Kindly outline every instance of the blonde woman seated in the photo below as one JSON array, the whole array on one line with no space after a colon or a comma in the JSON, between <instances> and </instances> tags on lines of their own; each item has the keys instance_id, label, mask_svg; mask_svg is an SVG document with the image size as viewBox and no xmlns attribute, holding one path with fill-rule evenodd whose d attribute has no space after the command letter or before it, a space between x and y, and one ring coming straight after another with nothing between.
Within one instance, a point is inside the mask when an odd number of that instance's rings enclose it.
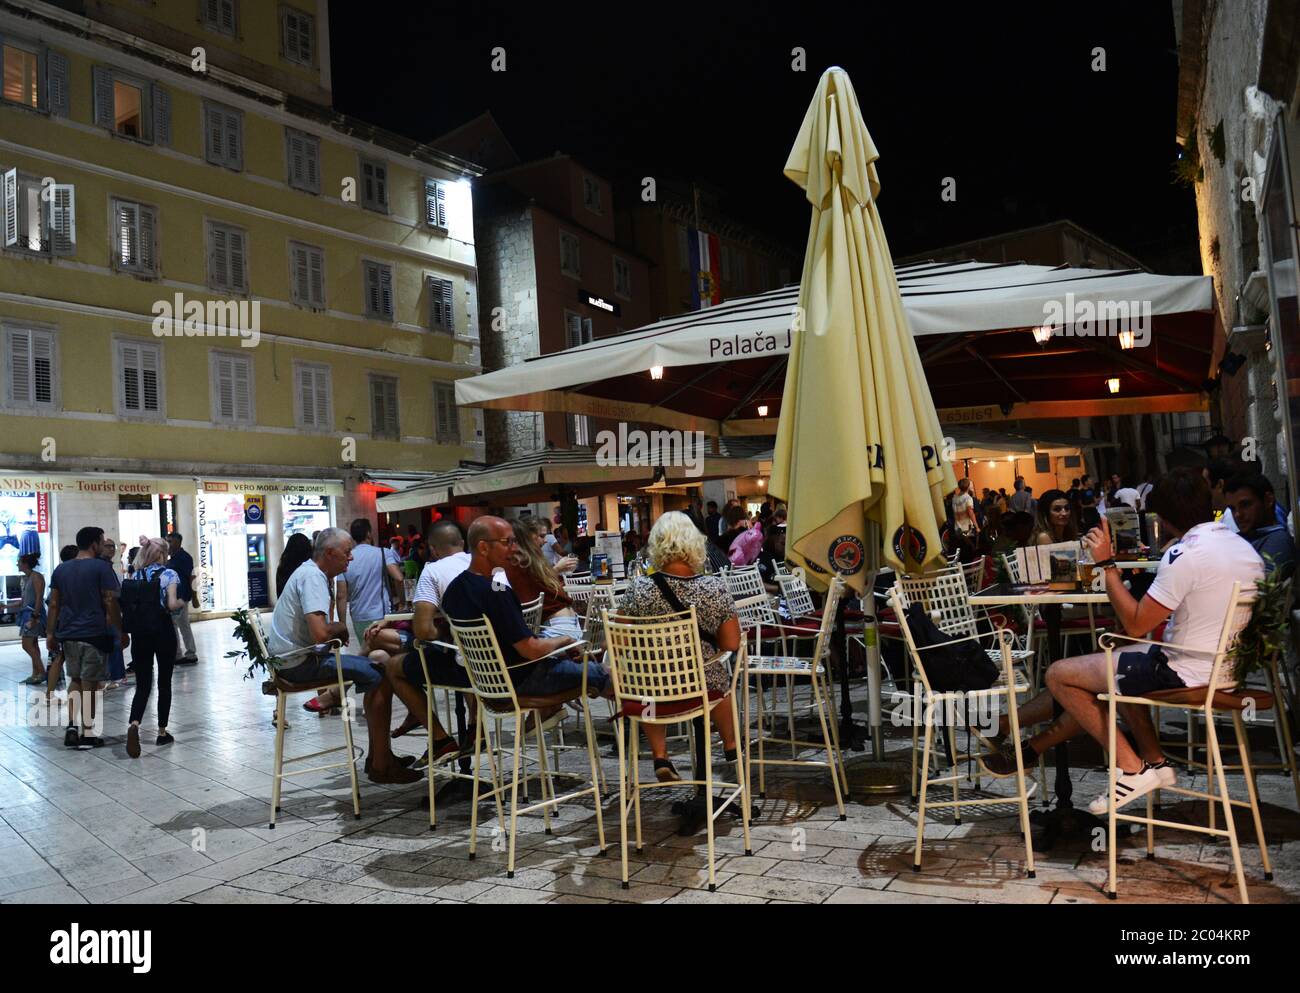
<instances>
[{"instance_id":1,"label":"blonde woman seated","mask_svg":"<svg viewBox=\"0 0 1300 993\"><path fill-rule=\"evenodd\" d=\"M723 577L700 574L706 558L706 538L683 512L669 512L660 517L649 534L647 550L655 575L635 578L622 599L620 613L641 618L676 614L679 608L695 607L706 664L703 670L710 699L722 698L731 687L730 667L724 660L708 661L721 652L736 652L740 648L741 631L731 595ZM642 725L652 752L656 778L663 783L682 779L667 756L665 725ZM735 761L737 756L732 712L733 700L727 697L712 712L711 721L722 736L727 761ZM673 596L667 597L658 582L662 582Z\"/></svg>"},{"instance_id":2,"label":"blonde woman seated","mask_svg":"<svg viewBox=\"0 0 1300 993\"><path fill-rule=\"evenodd\" d=\"M505 566L506 577L521 604L535 600L538 595L543 595L542 625L545 630L544 637L565 636L580 640L582 636L582 628L559 572L545 560L542 550L542 535L528 522L517 520L512 523L517 543L515 553Z\"/></svg>"}]
</instances>

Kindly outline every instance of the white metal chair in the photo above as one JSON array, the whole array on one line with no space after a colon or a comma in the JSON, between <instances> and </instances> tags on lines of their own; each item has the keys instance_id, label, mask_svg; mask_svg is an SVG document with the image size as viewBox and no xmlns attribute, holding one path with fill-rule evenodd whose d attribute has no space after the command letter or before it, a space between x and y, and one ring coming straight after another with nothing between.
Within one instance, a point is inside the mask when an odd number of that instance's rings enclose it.
<instances>
[{"instance_id":1,"label":"white metal chair","mask_svg":"<svg viewBox=\"0 0 1300 993\"><path fill-rule=\"evenodd\" d=\"M1231 684L1232 647L1238 634L1248 621L1255 597L1254 588L1244 592L1240 582L1234 582L1207 685L1152 692L1143 696L1128 696L1117 693L1113 653L1119 642L1158 647L1204 658L1212 653L1109 632L1100 638L1106 655L1108 691L1097 696L1108 703L1108 898L1117 899L1117 860L1116 829L1119 821L1146 825L1147 858L1154 858L1154 830L1157 826L1228 838L1242 903L1249 903L1232 807L1247 807L1251 812L1260 851L1265 881L1273 879L1260 813L1254 773L1251 767L1248 740L1242 714L1247 707L1260 710L1274 707L1273 695L1263 690L1215 688ZM1120 703L1156 708L1178 708L1199 714L1205 720L1208 793L1175 786L1160 789L1209 802L1209 826L1172 822L1154 817L1154 791L1146 795L1146 816L1119 813L1115 807L1117 707ZM1227 788L1224 764L1214 716L1231 714L1248 801L1232 799ZM1215 804L1222 805L1225 828L1216 827Z\"/></svg>"},{"instance_id":2,"label":"white metal chair","mask_svg":"<svg viewBox=\"0 0 1300 993\"><path fill-rule=\"evenodd\" d=\"M281 664L273 669L260 613L252 607L247 611L255 642L248 646L256 661L266 662L269 677L262 685L263 694L276 696L275 724L276 736L270 823L269 829L275 829L276 815L279 811L282 780L290 776L347 767L350 776L354 816L360 819L360 798L350 715L345 712L343 723L345 744L328 748L293 758L284 758L284 735L286 728L286 706L289 695L328 688L336 690L340 702L346 704L347 688L354 684L344 679L341 661L342 641L335 639L322 645L297 649L277 657ZM297 659L292 664L297 666L306 656L332 650L335 663L335 676L304 683L292 683L281 678L275 669L289 668L288 660ZM347 751L348 760L289 772L284 771L285 766L337 752Z\"/></svg>"},{"instance_id":3,"label":"white metal chair","mask_svg":"<svg viewBox=\"0 0 1300 993\"><path fill-rule=\"evenodd\" d=\"M485 726L490 716L500 715L514 720L513 766L510 784L507 877L514 877L517 817L541 808L546 832L551 834L551 807L589 795L594 799L599 847L603 853L606 848L598 783L598 762L587 700L587 678L585 665L579 686L567 692L544 697L520 697L516 692L511 674L491 625L485 617L470 621L448 618L450 629L468 671L479 709L475 738L473 808L471 816L470 860L476 855L479 800L488 795L500 799L507 786L494 782L492 790L485 793L480 790L480 755L486 735ZM540 711L576 699L581 700L591 777L589 786L558 796L553 794L541 728ZM519 809L518 799L522 754L526 744L525 715L534 711L542 800ZM571 645L557 651L566 652L576 646Z\"/></svg>"},{"instance_id":4,"label":"white metal chair","mask_svg":"<svg viewBox=\"0 0 1300 993\"><path fill-rule=\"evenodd\" d=\"M1006 804L1009 797L983 797L960 799L958 766L971 756L957 754L954 726L956 722L955 711L960 707L963 718L969 720L971 706L988 705L1004 699L1009 713L1009 738L1014 744L1017 765L1015 802L1018 807L1024 838L1027 876L1035 877L1028 799L1037 786L1027 787L1016 706L1016 694L1029 690L1028 682L1014 666L1011 633L1003 628L996 631L1001 674L997 683L987 689L967 691L937 691L931 686L921 652L936 646L918 646L910 629L900 587L901 576L890 598L921 687L923 710L921 721L925 727L913 872L921 869L925 818L927 808L953 807L957 824L964 806ZM936 721L941 714L948 731L949 746L953 753L951 775L931 779L930 762ZM929 787L951 784L952 801L930 801L928 795ZM979 642L979 635L972 631L956 639ZM914 793L917 766L914 749L913 758Z\"/></svg>"},{"instance_id":5,"label":"white metal chair","mask_svg":"<svg viewBox=\"0 0 1300 993\"><path fill-rule=\"evenodd\" d=\"M525 603L520 603L526 625L535 634L539 632L541 627L544 594L539 593L537 597Z\"/></svg>"},{"instance_id":6,"label":"white metal chair","mask_svg":"<svg viewBox=\"0 0 1300 993\"><path fill-rule=\"evenodd\" d=\"M590 572L580 574L567 574L562 577L566 593L572 602L574 611L581 615L587 613L587 605L590 598L592 586L592 578Z\"/></svg>"},{"instance_id":7,"label":"white metal chair","mask_svg":"<svg viewBox=\"0 0 1300 993\"><path fill-rule=\"evenodd\" d=\"M755 563L748 566L732 568L724 577L732 597L737 601L760 595L767 595L761 576L758 565Z\"/></svg>"},{"instance_id":8,"label":"white metal chair","mask_svg":"<svg viewBox=\"0 0 1300 993\"><path fill-rule=\"evenodd\" d=\"M744 685L748 687L749 677L786 677L789 684L796 678L810 680L814 710L820 723L822 735L820 742L796 739L792 711L788 738L770 738L765 734L762 683L757 686L758 709L757 739L746 744L746 782L750 781L750 768L755 761L759 766L759 797L765 797L765 765L824 765L831 771L833 788L840 820L847 819L843 799L848 791L847 775L840 747L833 697L828 677L832 627L837 606L844 589L844 582L836 576L831 584L812 656L746 656ZM768 759L765 754L765 746L768 742L790 746L790 759ZM800 748L812 748L826 751L826 761L799 759ZM744 727L749 729L749 697L746 691ZM759 750L757 759L752 755L756 744ZM761 644L761 625L757 632Z\"/></svg>"},{"instance_id":9,"label":"white metal chair","mask_svg":"<svg viewBox=\"0 0 1300 993\"><path fill-rule=\"evenodd\" d=\"M733 731L738 750L744 747L738 715L734 704L736 680L742 665L733 666L731 687L726 694L711 699L705 681L705 664L694 606L689 606L686 612L647 618L605 613L604 622L615 696L623 720L616 724L620 770L619 807L623 889L628 887L627 823L628 819L628 744L625 738L631 737L632 798L630 805L635 808L636 850L642 849L641 792L662 787L703 786L705 795L709 891L716 890L714 822L732 803L740 802L746 855L752 854L749 830L749 794L743 754L737 753L735 783L713 779L711 712L726 699L732 699ZM666 725L692 721L699 716L704 722L704 779L641 783L639 776L639 723ZM714 786L731 791L715 806Z\"/></svg>"}]
</instances>

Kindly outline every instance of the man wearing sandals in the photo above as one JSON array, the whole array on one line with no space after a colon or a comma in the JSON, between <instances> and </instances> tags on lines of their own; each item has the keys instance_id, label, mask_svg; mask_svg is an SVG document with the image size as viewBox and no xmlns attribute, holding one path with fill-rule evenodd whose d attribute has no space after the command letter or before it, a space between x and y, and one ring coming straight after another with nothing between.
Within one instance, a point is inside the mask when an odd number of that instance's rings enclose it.
<instances>
[{"instance_id":1,"label":"man wearing sandals","mask_svg":"<svg viewBox=\"0 0 1300 993\"><path fill-rule=\"evenodd\" d=\"M350 634L345 621L329 622L330 592L336 578L346 571L354 543L346 530L330 527L319 532L313 544L313 556L293 573L277 600L268 631L268 647L273 655L282 655L337 639L347 646ZM395 759L389 743L392 685L385 669L363 656L342 654L343 679L353 681L358 693L363 693L369 740L369 755L365 769L372 782L390 784L414 783L422 777ZM309 683L334 676L336 669L332 650L291 657L304 660L278 671L279 677L291 683Z\"/></svg>"},{"instance_id":2,"label":"man wearing sandals","mask_svg":"<svg viewBox=\"0 0 1300 993\"><path fill-rule=\"evenodd\" d=\"M1181 468L1169 472L1151 490L1146 506L1158 514L1161 527L1178 538L1166 549L1148 593L1137 601L1125 587L1114 559L1108 520L1104 519L1083 538L1097 568L1104 571L1107 595L1125 634L1144 639L1168 619L1161 640L1174 648L1153 647L1114 655L1117 688L1122 695L1139 696L1162 690L1208 685L1233 583L1249 588L1264 574L1263 562L1252 547L1215 519L1210 489L1199 469ZM1046 672L1047 690L1019 708L1018 715L1022 727L1051 720L1046 728L1022 743L1026 767L1055 745L1086 731L1105 748L1108 740L1107 706L1096 697L1108 689L1105 653L1094 653L1055 662ZM1163 757L1154 725L1145 707L1122 704L1118 706L1136 743L1136 750L1124 734L1116 737L1116 807L1122 807L1152 790L1176 784L1176 772ZM981 758L988 771L996 776L1015 775L1015 755L1003 740L997 752ZM1109 800L1103 792L1088 807L1093 814L1105 814ZM1052 721L1052 699L1058 701L1065 712ZM998 738L1006 738L1007 718L1001 718Z\"/></svg>"}]
</instances>

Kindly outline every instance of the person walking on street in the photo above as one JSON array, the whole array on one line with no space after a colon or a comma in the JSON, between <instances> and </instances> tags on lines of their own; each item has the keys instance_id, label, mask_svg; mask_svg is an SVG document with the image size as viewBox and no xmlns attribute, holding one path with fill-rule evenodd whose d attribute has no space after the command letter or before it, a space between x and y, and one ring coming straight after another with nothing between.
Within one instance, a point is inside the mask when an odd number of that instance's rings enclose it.
<instances>
[{"instance_id":1,"label":"person walking on street","mask_svg":"<svg viewBox=\"0 0 1300 993\"><path fill-rule=\"evenodd\" d=\"M37 569L41 553L37 552L19 556L18 561L19 570L22 576L21 599L18 622L22 647L32 660L33 674L22 682L26 685L46 685L48 673L41 657L40 641L46 637L46 621L44 597L45 587L44 577Z\"/></svg>"},{"instance_id":2,"label":"person walking on street","mask_svg":"<svg viewBox=\"0 0 1300 993\"><path fill-rule=\"evenodd\" d=\"M163 539L141 537L135 569L123 583L120 598L124 630L133 639L131 647L136 684L131 706L127 736L127 754L134 759L140 756L139 729L153 686L153 673L155 657L159 669L156 746L171 744L174 739L168 732L173 667L176 662L176 629L174 618L180 603L178 592L180 581L178 574L164 563L169 551Z\"/></svg>"},{"instance_id":3,"label":"person walking on street","mask_svg":"<svg viewBox=\"0 0 1300 993\"><path fill-rule=\"evenodd\" d=\"M172 619L179 635L176 641L178 650L183 649L183 653L175 660L178 665L194 665L198 663L195 643L189 616L191 606L197 609L199 605L196 591L193 586L194 562L189 553L183 549L183 535L179 532L174 532L166 538L169 554L166 564L178 577L177 599L180 605L172 612Z\"/></svg>"},{"instance_id":4,"label":"person walking on street","mask_svg":"<svg viewBox=\"0 0 1300 993\"><path fill-rule=\"evenodd\" d=\"M108 678L107 663L109 653L114 646L124 649L129 646L129 636L123 632L114 639L110 631L122 629L118 598L119 583L110 565L102 557L104 533L101 528L89 526L77 531L77 557L58 565L50 579L51 591L47 624L47 649L52 653L61 649L69 677L69 723L64 740L66 747L85 749L103 746L104 742L95 731L97 693Z\"/></svg>"}]
</instances>

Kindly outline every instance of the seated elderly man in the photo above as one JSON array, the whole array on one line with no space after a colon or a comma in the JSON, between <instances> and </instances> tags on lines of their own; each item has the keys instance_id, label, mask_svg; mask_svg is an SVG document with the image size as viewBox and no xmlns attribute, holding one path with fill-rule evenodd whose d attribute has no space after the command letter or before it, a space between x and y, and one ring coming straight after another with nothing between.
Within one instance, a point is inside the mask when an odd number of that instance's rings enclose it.
<instances>
[{"instance_id":1,"label":"seated elderly man","mask_svg":"<svg viewBox=\"0 0 1300 993\"><path fill-rule=\"evenodd\" d=\"M721 652L735 652L740 648L741 631L733 599L722 576L699 574L706 559L707 540L684 513L672 512L663 514L651 529L647 549L655 574L634 579L625 594L618 612L628 616L649 617L672 614L694 605L701 634L701 647L707 659ZM681 778L667 754L665 725L642 724L651 749L656 777L661 782L678 782ZM732 713L733 701L729 697L714 707L712 720L723 739L726 761L736 761L737 753ZM705 664L706 687L712 699L726 694L731 686L730 670L723 660Z\"/></svg>"},{"instance_id":2,"label":"seated elderly man","mask_svg":"<svg viewBox=\"0 0 1300 993\"><path fill-rule=\"evenodd\" d=\"M1097 568L1104 571L1106 592L1125 634L1143 638L1168 619L1161 641L1175 647L1122 652L1112 657L1119 693L1138 697L1155 691L1208 685L1233 583L1250 590L1264 573L1264 564L1251 546L1215 519L1210 487L1198 469L1180 468L1167 473L1151 490L1146 506L1158 515L1161 529L1178 537L1165 551L1147 594L1138 601L1125 587L1114 556L1106 518L1084 538ZM1105 653L1095 653L1053 662L1046 674L1047 690L1018 708L1021 726L1052 720L1046 729L1024 741L1022 748L1026 767L1054 745L1084 732L1106 747L1108 742L1108 707L1096 697L1108 687ZM1155 789L1176 785L1176 772L1164 758L1147 708L1122 703L1119 708L1137 744L1136 750L1124 734L1116 737L1116 762L1121 772L1114 787L1117 809ZM997 777L1016 774L1014 751L1003 742L997 752L981 757L985 767ZM1105 792L1088 806L1098 816L1109 808ZM1053 697L1065 711L1052 721ZM1008 720L1001 718L999 738L1007 734ZM1220 676L1219 686L1231 685L1231 673Z\"/></svg>"},{"instance_id":3,"label":"seated elderly man","mask_svg":"<svg viewBox=\"0 0 1300 993\"><path fill-rule=\"evenodd\" d=\"M343 573L351 560L352 538L341 528L326 528L318 534L313 546L313 556L292 574L276 602L268 634L268 648L275 657L338 638L346 646L350 637L346 622L329 622L332 588L335 578ZM370 780L377 783L398 784L418 781L422 776L395 760L389 744L389 725L391 717L391 685L382 666L378 667L367 657L345 654L341 657L344 679L351 680L364 696L370 752L365 767ZM325 651L294 656L288 661L301 660L290 667L280 669L276 675L290 683L308 683L335 676L334 653Z\"/></svg>"},{"instance_id":4,"label":"seated elderly man","mask_svg":"<svg viewBox=\"0 0 1300 993\"><path fill-rule=\"evenodd\" d=\"M510 523L500 517L484 516L474 521L467 532L471 563L443 590L440 607L444 615L455 622L475 622L485 617L491 625L509 667L516 694L526 697L548 696L573 690L580 685L583 672L582 661L562 655L543 658L575 641L569 636L538 638L528 627L516 595L501 578L494 578L494 571L503 570L517 550L517 539ZM597 662L587 662L588 693L612 697L612 684L605 670Z\"/></svg>"}]
</instances>

